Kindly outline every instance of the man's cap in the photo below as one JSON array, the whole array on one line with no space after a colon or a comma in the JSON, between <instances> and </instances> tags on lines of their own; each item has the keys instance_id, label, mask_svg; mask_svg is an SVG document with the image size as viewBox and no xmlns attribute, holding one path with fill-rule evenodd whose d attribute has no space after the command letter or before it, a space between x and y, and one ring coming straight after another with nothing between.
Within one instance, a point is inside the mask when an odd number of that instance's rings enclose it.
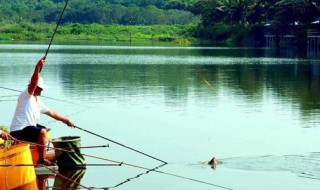
<instances>
[{"instance_id":1,"label":"man's cap","mask_svg":"<svg viewBox=\"0 0 320 190\"><path fill-rule=\"evenodd\" d=\"M37 86L42 89L48 89L49 88L44 82L43 78L41 77L40 76L38 82Z\"/></svg>"}]
</instances>

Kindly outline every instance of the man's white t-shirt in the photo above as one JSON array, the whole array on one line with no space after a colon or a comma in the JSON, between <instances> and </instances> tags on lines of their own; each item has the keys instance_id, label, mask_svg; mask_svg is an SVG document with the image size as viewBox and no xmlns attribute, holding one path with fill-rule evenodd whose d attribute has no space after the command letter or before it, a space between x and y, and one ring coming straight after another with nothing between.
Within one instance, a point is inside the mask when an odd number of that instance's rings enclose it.
<instances>
[{"instance_id":1,"label":"man's white t-shirt","mask_svg":"<svg viewBox=\"0 0 320 190\"><path fill-rule=\"evenodd\" d=\"M27 89L21 93L18 99L18 101L14 116L10 127L10 132L20 130L28 126L36 126L39 119L40 119L40 115L41 113L45 113L49 111L49 108L41 101L39 97L38 96L36 100L36 96L30 95L29 96L28 89Z\"/></svg>"}]
</instances>

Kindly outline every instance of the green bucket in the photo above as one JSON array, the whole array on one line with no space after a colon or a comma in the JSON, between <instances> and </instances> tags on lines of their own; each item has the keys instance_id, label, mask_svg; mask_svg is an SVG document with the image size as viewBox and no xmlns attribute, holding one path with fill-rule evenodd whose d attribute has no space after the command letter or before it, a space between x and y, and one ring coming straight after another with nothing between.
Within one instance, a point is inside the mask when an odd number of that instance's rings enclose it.
<instances>
[{"instance_id":1,"label":"green bucket","mask_svg":"<svg viewBox=\"0 0 320 190\"><path fill-rule=\"evenodd\" d=\"M55 154L59 168L86 168L86 162L83 156L80 152L81 142L81 138L78 136L65 136L67 137L63 137L52 139L52 143L55 149ZM58 149L63 149L67 151L60 150Z\"/></svg>"}]
</instances>

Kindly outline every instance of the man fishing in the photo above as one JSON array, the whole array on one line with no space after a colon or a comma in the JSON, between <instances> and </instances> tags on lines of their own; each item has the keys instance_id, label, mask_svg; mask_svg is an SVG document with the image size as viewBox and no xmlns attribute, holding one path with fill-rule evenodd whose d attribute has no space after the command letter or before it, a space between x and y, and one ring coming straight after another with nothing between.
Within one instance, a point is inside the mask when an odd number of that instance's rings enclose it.
<instances>
[{"instance_id":1,"label":"man fishing","mask_svg":"<svg viewBox=\"0 0 320 190\"><path fill-rule=\"evenodd\" d=\"M70 127L74 127L74 123L64 116L50 109L43 103L39 97L41 94L42 90L48 88L43 79L40 75L41 68L45 65L45 58L41 58L35 67L34 72L31 78L30 84L28 85L27 89L22 92L19 96L16 108L12 122L10 128L10 132L11 136L17 139L29 142L33 142L39 144L38 149L39 155L39 159L36 164L47 165L52 165L48 158L47 160L46 153L46 138L47 128L38 124L37 124L40 118L40 113L45 114L55 119L63 122Z\"/></svg>"}]
</instances>

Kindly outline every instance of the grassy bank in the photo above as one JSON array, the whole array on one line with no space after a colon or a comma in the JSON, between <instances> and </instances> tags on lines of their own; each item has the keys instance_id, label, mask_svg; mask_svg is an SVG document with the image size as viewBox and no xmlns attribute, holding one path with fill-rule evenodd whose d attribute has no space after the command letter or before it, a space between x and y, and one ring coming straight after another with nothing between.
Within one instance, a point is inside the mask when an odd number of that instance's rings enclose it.
<instances>
[{"instance_id":1,"label":"grassy bank","mask_svg":"<svg viewBox=\"0 0 320 190\"><path fill-rule=\"evenodd\" d=\"M86 25L82 24L65 24L60 26L59 26L54 40L59 42L78 41L95 41L99 42L104 41L130 41L134 42L141 41L149 41L170 42L184 45L188 45L194 41L193 35L196 26L188 25L152 25L148 26L142 25L132 25L128 26L120 25L110 25L90 24ZM0 23L0 40L23 41L48 41L51 37L56 26L55 24L39 23Z\"/></svg>"}]
</instances>

